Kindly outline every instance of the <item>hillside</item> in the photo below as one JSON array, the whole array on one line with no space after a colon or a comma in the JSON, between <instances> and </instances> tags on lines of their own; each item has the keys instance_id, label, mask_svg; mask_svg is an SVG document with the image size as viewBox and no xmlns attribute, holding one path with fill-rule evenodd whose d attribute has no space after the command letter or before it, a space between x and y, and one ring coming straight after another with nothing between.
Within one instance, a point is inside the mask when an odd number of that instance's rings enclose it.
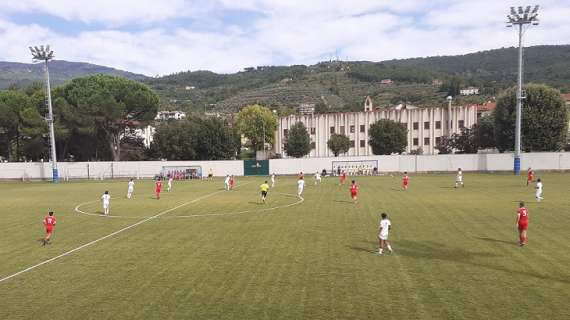
<instances>
[{"instance_id":1,"label":"hillside","mask_svg":"<svg viewBox=\"0 0 570 320\"><path fill-rule=\"evenodd\" d=\"M518 62L518 48L511 47L501 49L485 51L463 55L451 56L445 56L385 61L384 64L388 66L419 68L435 72L441 72L453 75L457 75L476 82L491 81L511 83L516 81ZM570 44L561 46L536 46L524 49L525 82L543 82L551 85L568 87L570 82Z\"/></svg>"},{"instance_id":2,"label":"hillside","mask_svg":"<svg viewBox=\"0 0 570 320\"><path fill-rule=\"evenodd\" d=\"M145 80L146 76L103 66L79 62L71 62L60 60L54 60L49 63L50 79L53 85L57 85L62 84L74 78L88 75L99 74L99 73L120 76L136 80ZM13 86L22 87L38 81L43 81L44 77L43 68L43 64L32 64L8 62L0 62L0 90Z\"/></svg>"},{"instance_id":3,"label":"hillside","mask_svg":"<svg viewBox=\"0 0 570 320\"><path fill-rule=\"evenodd\" d=\"M517 71L517 48L503 48L464 55L407 59L378 62L356 61L352 62L332 61L309 66L297 65L288 67L282 66L265 66L244 69L244 71L232 74L218 74L206 71L183 72L159 78L147 79L148 83L162 96L164 108L191 110L215 109L224 112L233 112L247 104L260 103L276 108L294 108L301 103L316 103L321 111L334 110L360 110L365 95L372 95L378 105L387 105L405 102L421 105L438 105L444 103L446 96L462 87L473 85L481 88L482 95L458 99L462 102L483 102L499 94L502 90L515 84ZM525 82L537 82L549 84L564 91L570 90L570 45L556 46L538 46L525 48ZM393 84L381 84L382 79L393 79Z\"/></svg>"},{"instance_id":4,"label":"hillside","mask_svg":"<svg viewBox=\"0 0 570 320\"><path fill-rule=\"evenodd\" d=\"M117 75L145 82L158 92L161 98L161 108L189 111L204 111L235 112L247 104L260 103L287 113L292 111L302 103L314 103L320 112L343 110L361 110L364 99L367 95L372 96L376 104L384 106L405 102L417 105L434 106L443 104L447 95L457 96L459 89L468 86L478 86L481 90L481 95L468 97L458 97L458 103L474 103L483 102L499 95L501 91L516 84L517 70L517 48L503 48L463 55L393 60L379 62L357 61L334 61L322 62L315 65L269 66L250 67L234 74L218 74L208 71L187 71L156 78L151 78L128 72L91 64L60 61L50 62L50 73L53 84L58 85L76 77L99 73ZM565 92L570 92L570 45L538 46L525 48L525 82L545 83L560 89ZM23 86L43 79L42 65L0 62L0 90L12 85ZM394 82L389 84L382 83L382 79L390 79Z\"/></svg>"}]
</instances>

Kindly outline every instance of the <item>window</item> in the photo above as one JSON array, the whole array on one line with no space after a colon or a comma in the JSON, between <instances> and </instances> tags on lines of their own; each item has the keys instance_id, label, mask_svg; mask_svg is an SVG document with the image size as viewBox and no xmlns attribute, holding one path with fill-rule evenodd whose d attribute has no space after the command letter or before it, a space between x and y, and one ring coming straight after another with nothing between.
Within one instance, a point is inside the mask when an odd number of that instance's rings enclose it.
<instances>
[{"instance_id":1,"label":"window","mask_svg":"<svg viewBox=\"0 0 570 320\"><path fill-rule=\"evenodd\" d=\"M441 129L441 121L436 121L435 126L436 129Z\"/></svg>"},{"instance_id":2,"label":"window","mask_svg":"<svg viewBox=\"0 0 570 320\"><path fill-rule=\"evenodd\" d=\"M284 137L287 138L288 136L288 135L289 130L288 129L284 129L283 132Z\"/></svg>"},{"instance_id":3,"label":"window","mask_svg":"<svg viewBox=\"0 0 570 320\"><path fill-rule=\"evenodd\" d=\"M355 146L355 141L354 140L350 140L350 148L354 148Z\"/></svg>"},{"instance_id":4,"label":"window","mask_svg":"<svg viewBox=\"0 0 570 320\"><path fill-rule=\"evenodd\" d=\"M365 125L360 125L360 132L363 133L365 132Z\"/></svg>"},{"instance_id":5,"label":"window","mask_svg":"<svg viewBox=\"0 0 570 320\"><path fill-rule=\"evenodd\" d=\"M413 122L413 130L418 130L419 128L419 123L417 122Z\"/></svg>"},{"instance_id":6,"label":"window","mask_svg":"<svg viewBox=\"0 0 570 320\"><path fill-rule=\"evenodd\" d=\"M428 121L424 122L424 128L425 130L429 130L430 128L430 122L426 122Z\"/></svg>"},{"instance_id":7,"label":"window","mask_svg":"<svg viewBox=\"0 0 570 320\"><path fill-rule=\"evenodd\" d=\"M315 135L316 133L316 128L312 127L310 130L311 135Z\"/></svg>"},{"instance_id":8,"label":"window","mask_svg":"<svg viewBox=\"0 0 570 320\"><path fill-rule=\"evenodd\" d=\"M350 133L354 133L355 131L355 127L356 126L352 125L350 127Z\"/></svg>"},{"instance_id":9,"label":"window","mask_svg":"<svg viewBox=\"0 0 570 320\"><path fill-rule=\"evenodd\" d=\"M418 146L419 142L419 139L417 138L413 138L413 144L414 146Z\"/></svg>"},{"instance_id":10,"label":"window","mask_svg":"<svg viewBox=\"0 0 570 320\"><path fill-rule=\"evenodd\" d=\"M441 137L436 137L435 140L436 145L439 145L441 142Z\"/></svg>"},{"instance_id":11,"label":"window","mask_svg":"<svg viewBox=\"0 0 570 320\"><path fill-rule=\"evenodd\" d=\"M335 128L336 127L332 126L330 128L330 133L333 134L335 133Z\"/></svg>"},{"instance_id":12,"label":"window","mask_svg":"<svg viewBox=\"0 0 570 320\"><path fill-rule=\"evenodd\" d=\"M340 132L338 133L343 134L345 133L345 127L344 126L340 126Z\"/></svg>"},{"instance_id":13,"label":"window","mask_svg":"<svg viewBox=\"0 0 570 320\"><path fill-rule=\"evenodd\" d=\"M458 123L458 125L460 129L464 128L464 120L459 120Z\"/></svg>"},{"instance_id":14,"label":"window","mask_svg":"<svg viewBox=\"0 0 570 320\"><path fill-rule=\"evenodd\" d=\"M366 141L364 140L360 140L360 147L362 148L366 147Z\"/></svg>"},{"instance_id":15,"label":"window","mask_svg":"<svg viewBox=\"0 0 570 320\"><path fill-rule=\"evenodd\" d=\"M430 138L428 137L426 138L424 138L424 145L430 145Z\"/></svg>"}]
</instances>

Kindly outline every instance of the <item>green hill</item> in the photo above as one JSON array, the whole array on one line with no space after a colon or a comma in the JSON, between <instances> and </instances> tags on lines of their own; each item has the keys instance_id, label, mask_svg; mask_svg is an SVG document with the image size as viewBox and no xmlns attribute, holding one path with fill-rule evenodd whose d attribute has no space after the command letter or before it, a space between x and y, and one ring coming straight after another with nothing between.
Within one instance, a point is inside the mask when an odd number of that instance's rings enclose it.
<instances>
[{"instance_id":1,"label":"green hill","mask_svg":"<svg viewBox=\"0 0 570 320\"><path fill-rule=\"evenodd\" d=\"M498 82L509 85L516 81L518 62L518 48L511 47L455 56L445 56L385 61L384 64L388 66L416 68L461 76L469 80L481 82L485 81ZM556 86L568 88L570 84L570 44L560 46L536 46L524 49L525 82L541 82Z\"/></svg>"},{"instance_id":2,"label":"green hill","mask_svg":"<svg viewBox=\"0 0 570 320\"><path fill-rule=\"evenodd\" d=\"M316 103L321 111L332 110L360 110L365 96L372 95L378 105L388 105L404 102L420 105L439 105L445 103L445 97L455 89L471 85L480 87L483 95L459 98L461 102L475 103L485 101L499 94L502 90L515 84L517 71L517 48L504 48L463 55L407 59L378 62L356 61L352 62L332 61L309 66L300 65L290 66L265 66L244 69L244 71L232 74L218 74L206 71L183 72L163 77L145 80L162 96L164 108L191 110L213 109L224 112L233 112L248 104L261 103L274 108L295 108L301 103ZM549 84L564 91L570 90L570 45L555 46L538 46L525 48L525 82L537 82ZM391 79L393 84L381 84L382 79Z\"/></svg>"},{"instance_id":3,"label":"green hill","mask_svg":"<svg viewBox=\"0 0 570 320\"><path fill-rule=\"evenodd\" d=\"M314 103L320 111L361 110L365 96L373 96L376 104L386 106L404 102L418 105L433 106L443 104L448 94L457 95L459 89L466 86L478 86L481 90L481 96L458 97L459 103L473 103L482 102L498 95L504 89L515 85L517 72L517 48L504 48L463 55L393 60L379 62L357 61L329 61L310 66L303 65L250 67L234 74L219 74L208 71L187 71L156 78L149 78L145 76L91 64L60 61L50 62L50 74L55 85L64 83L75 77L99 73L112 74L142 81L154 88L161 97L161 108L191 111L204 111L235 112L247 104L260 103L289 113L302 103ZM529 47L525 49L525 82L545 83L566 92L570 91L570 45ZM42 66L35 64L0 62L0 90L12 85L23 86L42 79ZM392 79L392 84L382 84L383 79Z\"/></svg>"},{"instance_id":4,"label":"green hill","mask_svg":"<svg viewBox=\"0 0 570 320\"><path fill-rule=\"evenodd\" d=\"M54 85L62 84L74 78L88 75L99 74L107 74L120 76L135 80L143 80L147 78L146 76L116 69L87 63L77 62L71 62L60 60L54 60L49 63L50 77L51 83ZM44 77L43 68L43 64L32 64L8 62L0 62L0 90L9 88L10 86L23 87L28 85L34 82L43 81Z\"/></svg>"}]
</instances>

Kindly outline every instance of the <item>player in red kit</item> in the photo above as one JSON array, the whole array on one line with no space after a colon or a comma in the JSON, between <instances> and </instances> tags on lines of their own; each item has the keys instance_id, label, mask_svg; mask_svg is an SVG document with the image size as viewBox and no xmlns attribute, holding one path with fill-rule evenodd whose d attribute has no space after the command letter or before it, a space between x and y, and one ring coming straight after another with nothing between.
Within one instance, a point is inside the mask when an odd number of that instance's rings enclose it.
<instances>
[{"instance_id":1,"label":"player in red kit","mask_svg":"<svg viewBox=\"0 0 570 320\"><path fill-rule=\"evenodd\" d=\"M343 170L340 176L340 181L339 185L343 185L345 183L346 179L346 171Z\"/></svg>"},{"instance_id":2,"label":"player in red kit","mask_svg":"<svg viewBox=\"0 0 570 320\"><path fill-rule=\"evenodd\" d=\"M229 187L231 191L235 186L235 179L233 175L231 175L230 178L229 183Z\"/></svg>"},{"instance_id":3,"label":"player in red kit","mask_svg":"<svg viewBox=\"0 0 570 320\"><path fill-rule=\"evenodd\" d=\"M533 182L534 180L534 172L529 166L529 168L527 172L527 186Z\"/></svg>"},{"instance_id":4,"label":"player in red kit","mask_svg":"<svg viewBox=\"0 0 570 320\"><path fill-rule=\"evenodd\" d=\"M518 229L519 233L519 245L522 246L526 245L528 241L527 233L528 225L528 210L524 207L524 202L520 202L519 207L517 211L517 218L516 225Z\"/></svg>"},{"instance_id":5,"label":"player in red kit","mask_svg":"<svg viewBox=\"0 0 570 320\"><path fill-rule=\"evenodd\" d=\"M405 190L407 190L409 183L409 177L406 171L405 173L404 171L404 175L402 179L402 188Z\"/></svg>"},{"instance_id":6,"label":"player in red kit","mask_svg":"<svg viewBox=\"0 0 570 320\"><path fill-rule=\"evenodd\" d=\"M352 185L351 183L350 189L351 197L354 203L358 202L357 201L357 197L359 188L358 187L355 181L356 180L352 180Z\"/></svg>"},{"instance_id":7,"label":"player in red kit","mask_svg":"<svg viewBox=\"0 0 570 320\"><path fill-rule=\"evenodd\" d=\"M155 192L157 201L159 198L160 200L160 194L162 186L162 183L161 178L158 178L155 184Z\"/></svg>"},{"instance_id":8,"label":"player in red kit","mask_svg":"<svg viewBox=\"0 0 570 320\"><path fill-rule=\"evenodd\" d=\"M50 211L46 217L44 218L43 223L46 229L46 235L44 239L43 240L43 244L44 246L49 243L50 240L53 232L53 229L56 223L56 219L54 215L53 211Z\"/></svg>"}]
</instances>

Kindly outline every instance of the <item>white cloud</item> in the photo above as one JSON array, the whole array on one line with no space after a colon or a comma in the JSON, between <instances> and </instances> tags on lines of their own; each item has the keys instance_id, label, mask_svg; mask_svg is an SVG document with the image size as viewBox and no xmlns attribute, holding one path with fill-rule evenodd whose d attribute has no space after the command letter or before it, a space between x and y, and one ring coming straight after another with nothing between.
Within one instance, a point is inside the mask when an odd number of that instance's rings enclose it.
<instances>
[{"instance_id":1,"label":"white cloud","mask_svg":"<svg viewBox=\"0 0 570 320\"><path fill-rule=\"evenodd\" d=\"M219 72L233 72L247 66L275 64L314 63L324 57L331 57L337 51L342 58L356 60L379 60L434 55L462 54L475 51L516 45L516 33L504 25L509 4L491 0L471 1L445 0L428 1L412 0L364 0L346 1L338 0L288 1L266 0L233 0L199 1L167 0L82 1L58 0L51 1L29 0L3 4L4 18L0 18L0 60L30 62L27 46L46 43L52 44L58 58L73 61L85 61L152 75L170 73L185 70L207 69ZM541 25L528 31L526 37L526 45L569 43L570 35L570 1L541 0ZM102 24L107 26L101 30L64 34L36 25L20 25L5 15L18 12L31 12L48 14L68 20ZM166 27L169 19L196 16L200 23L207 23L209 28L197 29L192 25L171 29ZM255 12L255 20L236 19L232 24L218 20L221 12L240 12L238 10ZM137 32L122 27L136 25Z\"/></svg>"},{"instance_id":2,"label":"white cloud","mask_svg":"<svg viewBox=\"0 0 570 320\"><path fill-rule=\"evenodd\" d=\"M199 13L204 6L196 5L197 1L171 0L95 0L53 0L49 1L41 0L23 0L19 1L7 1L7 3L2 3L2 10L8 13L27 13L31 12L47 14L56 17L62 18L66 20L75 20L87 23L101 23L113 26L118 26L128 24L144 24L152 22L161 21L171 18L190 15Z\"/></svg>"}]
</instances>

